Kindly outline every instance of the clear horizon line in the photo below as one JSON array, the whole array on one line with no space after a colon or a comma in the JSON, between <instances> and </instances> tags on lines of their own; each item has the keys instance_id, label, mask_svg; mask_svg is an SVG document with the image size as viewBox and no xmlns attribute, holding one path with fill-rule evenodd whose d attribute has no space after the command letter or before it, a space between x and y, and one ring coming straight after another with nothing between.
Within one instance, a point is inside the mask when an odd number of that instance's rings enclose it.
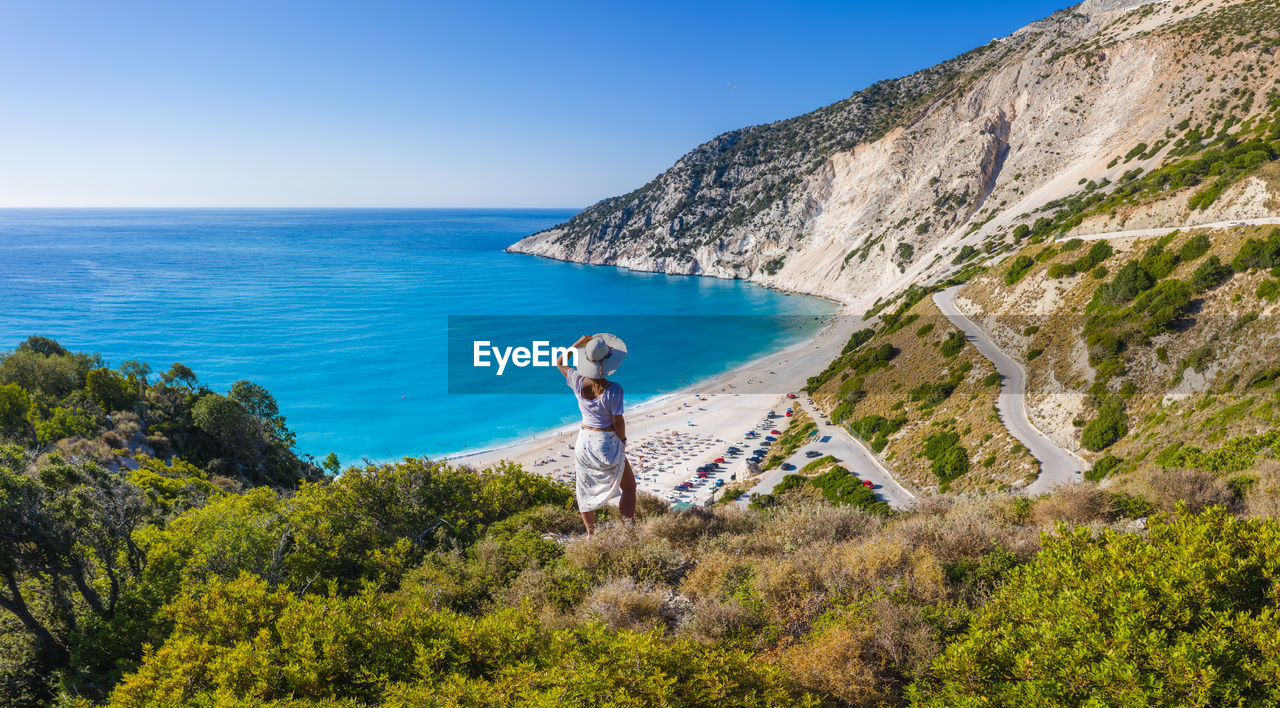
<instances>
[{"instance_id":1,"label":"clear horizon line","mask_svg":"<svg viewBox=\"0 0 1280 708\"><path fill-rule=\"evenodd\" d=\"M190 210L201 209L205 210L266 209L333 209L428 210L550 210L561 211L576 210L580 211L590 206L418 206L344 205L165 205L46 205L34 206L0 205L0 210L61 210L84 209L107 210L113 209L128 210Z\"/></svg>"}]
</instances>

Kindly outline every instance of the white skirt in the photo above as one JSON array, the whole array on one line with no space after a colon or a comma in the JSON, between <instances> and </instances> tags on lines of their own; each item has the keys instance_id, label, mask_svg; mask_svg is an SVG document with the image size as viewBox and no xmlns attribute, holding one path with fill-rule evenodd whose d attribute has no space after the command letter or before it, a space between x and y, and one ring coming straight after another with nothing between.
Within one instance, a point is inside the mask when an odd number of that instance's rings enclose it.
<instances>
[{"instance_id":1,"label":"white skirt","mask_svg":"<svg viewBox=\"0 0 1280 708\"><path fill-rule=\"evenodd\" d=\"M623 444L613 431L597 431L583 428L579 430L574 450L576 473L576 494L579 510L583 512L593 511L606 505L609 500L621 494L620 485L626 464Z\"/></svg>"}]
</instances>

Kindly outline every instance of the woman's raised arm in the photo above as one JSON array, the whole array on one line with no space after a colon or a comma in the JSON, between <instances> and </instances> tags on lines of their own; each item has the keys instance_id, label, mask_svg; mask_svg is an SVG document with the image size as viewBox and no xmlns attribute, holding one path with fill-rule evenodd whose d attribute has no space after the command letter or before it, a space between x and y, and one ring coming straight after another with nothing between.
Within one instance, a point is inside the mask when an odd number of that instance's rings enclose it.
<instances>
[{"instance_id":1,"label":"woman's raised arm","mask_svg":"<svg viewBox=\"0 0 1280 708\"><path fill-rule=\"evenodd\" d=\"M567 377L570 366L569 359L569 352L566 351L556 362L556 366L562 375ZM592 339L590 335L583 335L569 348L574 349L580 348Z\"/></svg>"}]
</instances>

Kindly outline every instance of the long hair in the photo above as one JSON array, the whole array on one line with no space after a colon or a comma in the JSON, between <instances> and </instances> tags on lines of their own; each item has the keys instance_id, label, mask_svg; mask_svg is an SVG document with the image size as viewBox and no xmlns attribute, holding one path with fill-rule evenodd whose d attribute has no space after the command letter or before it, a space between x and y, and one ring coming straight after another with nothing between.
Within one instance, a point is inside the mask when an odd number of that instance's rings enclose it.
<instances>
[{"instance_id":1,"label":"long hair","mask_svg":"<svg viewBox=\"0 0 1280 708\"><path fill-rule=\"evenodd\" d=\"M593 387L593 399L598 397L604 393L611 384L612 383L605 378L588 378L588 380Z\"/></svg>"}]
</instances>

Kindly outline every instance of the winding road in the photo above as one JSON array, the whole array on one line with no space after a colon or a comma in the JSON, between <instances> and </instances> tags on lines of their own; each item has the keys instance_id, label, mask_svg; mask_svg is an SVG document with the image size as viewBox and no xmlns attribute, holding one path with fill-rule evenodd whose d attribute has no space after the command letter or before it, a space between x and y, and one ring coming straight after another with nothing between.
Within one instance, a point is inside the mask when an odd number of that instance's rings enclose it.
<instances>
[{"instance_id":1,"label":"winding road","mask_svg":"<svg viewBox=\"0 0 1280 708\"><path fill-rule=\"evenodd\" d=\"M1013 437L1020 441L1041 464L1041 475L1024 489L1027 494L1039 494L1061 484L1080 481L1082 472L1088 465L1079 456L1055 444L1029 421L1025 405L1026 372L1022 366L1003 352L980 327L960 311L955 304L955 296L961 286L957 285L938 292L932 298L944 316L954 325L964 332L967 340L984 356L990 360L1002 377L1001 390L997 402L997 408L1002 422Z\"/></svg>"},{"instance_id":2,"label":"winding road","mask_svg":"<svg viewBox=\"0 0 1280 708\"><path fill-rule=\"evenodd\" d=\"M817 423L817 433L811 437L784 461L796 466L797 470L789 471L775 468L761 474L755 487L749 489L750 494L769 494L786 475L795 473L813 459L805 457L804 453L814 449L824 455L832 455L845 467L858 477L873 482L875 495L895 510L905 509L914 502L915 496L899 483L868 448L845 428L820 417L820 410L802 393L800 398L789 401L792 405L800 407ZM739 504L745 506L749 500L749 494L740 498ZM820 442L829 437L827 442Z\"/></svg>"},{"instance_id":3,"label":"winding road","mask_svg":"<svg viewBox=\"0 0 1280 708\"><path fill-rule=\"evenodd\" d=\"M1166 227L1103 232L1094 234L1072 235L1063 236L1055 239L1060 241L1078 238L1084 241L1103 240L1116 238L1162 236L1176 229L1220 229L1238 226L1261 225L1280 225L1280 217L1262 217L1258 218L1241 219L1175 227Z\"/></svg>"}]
</instances>

